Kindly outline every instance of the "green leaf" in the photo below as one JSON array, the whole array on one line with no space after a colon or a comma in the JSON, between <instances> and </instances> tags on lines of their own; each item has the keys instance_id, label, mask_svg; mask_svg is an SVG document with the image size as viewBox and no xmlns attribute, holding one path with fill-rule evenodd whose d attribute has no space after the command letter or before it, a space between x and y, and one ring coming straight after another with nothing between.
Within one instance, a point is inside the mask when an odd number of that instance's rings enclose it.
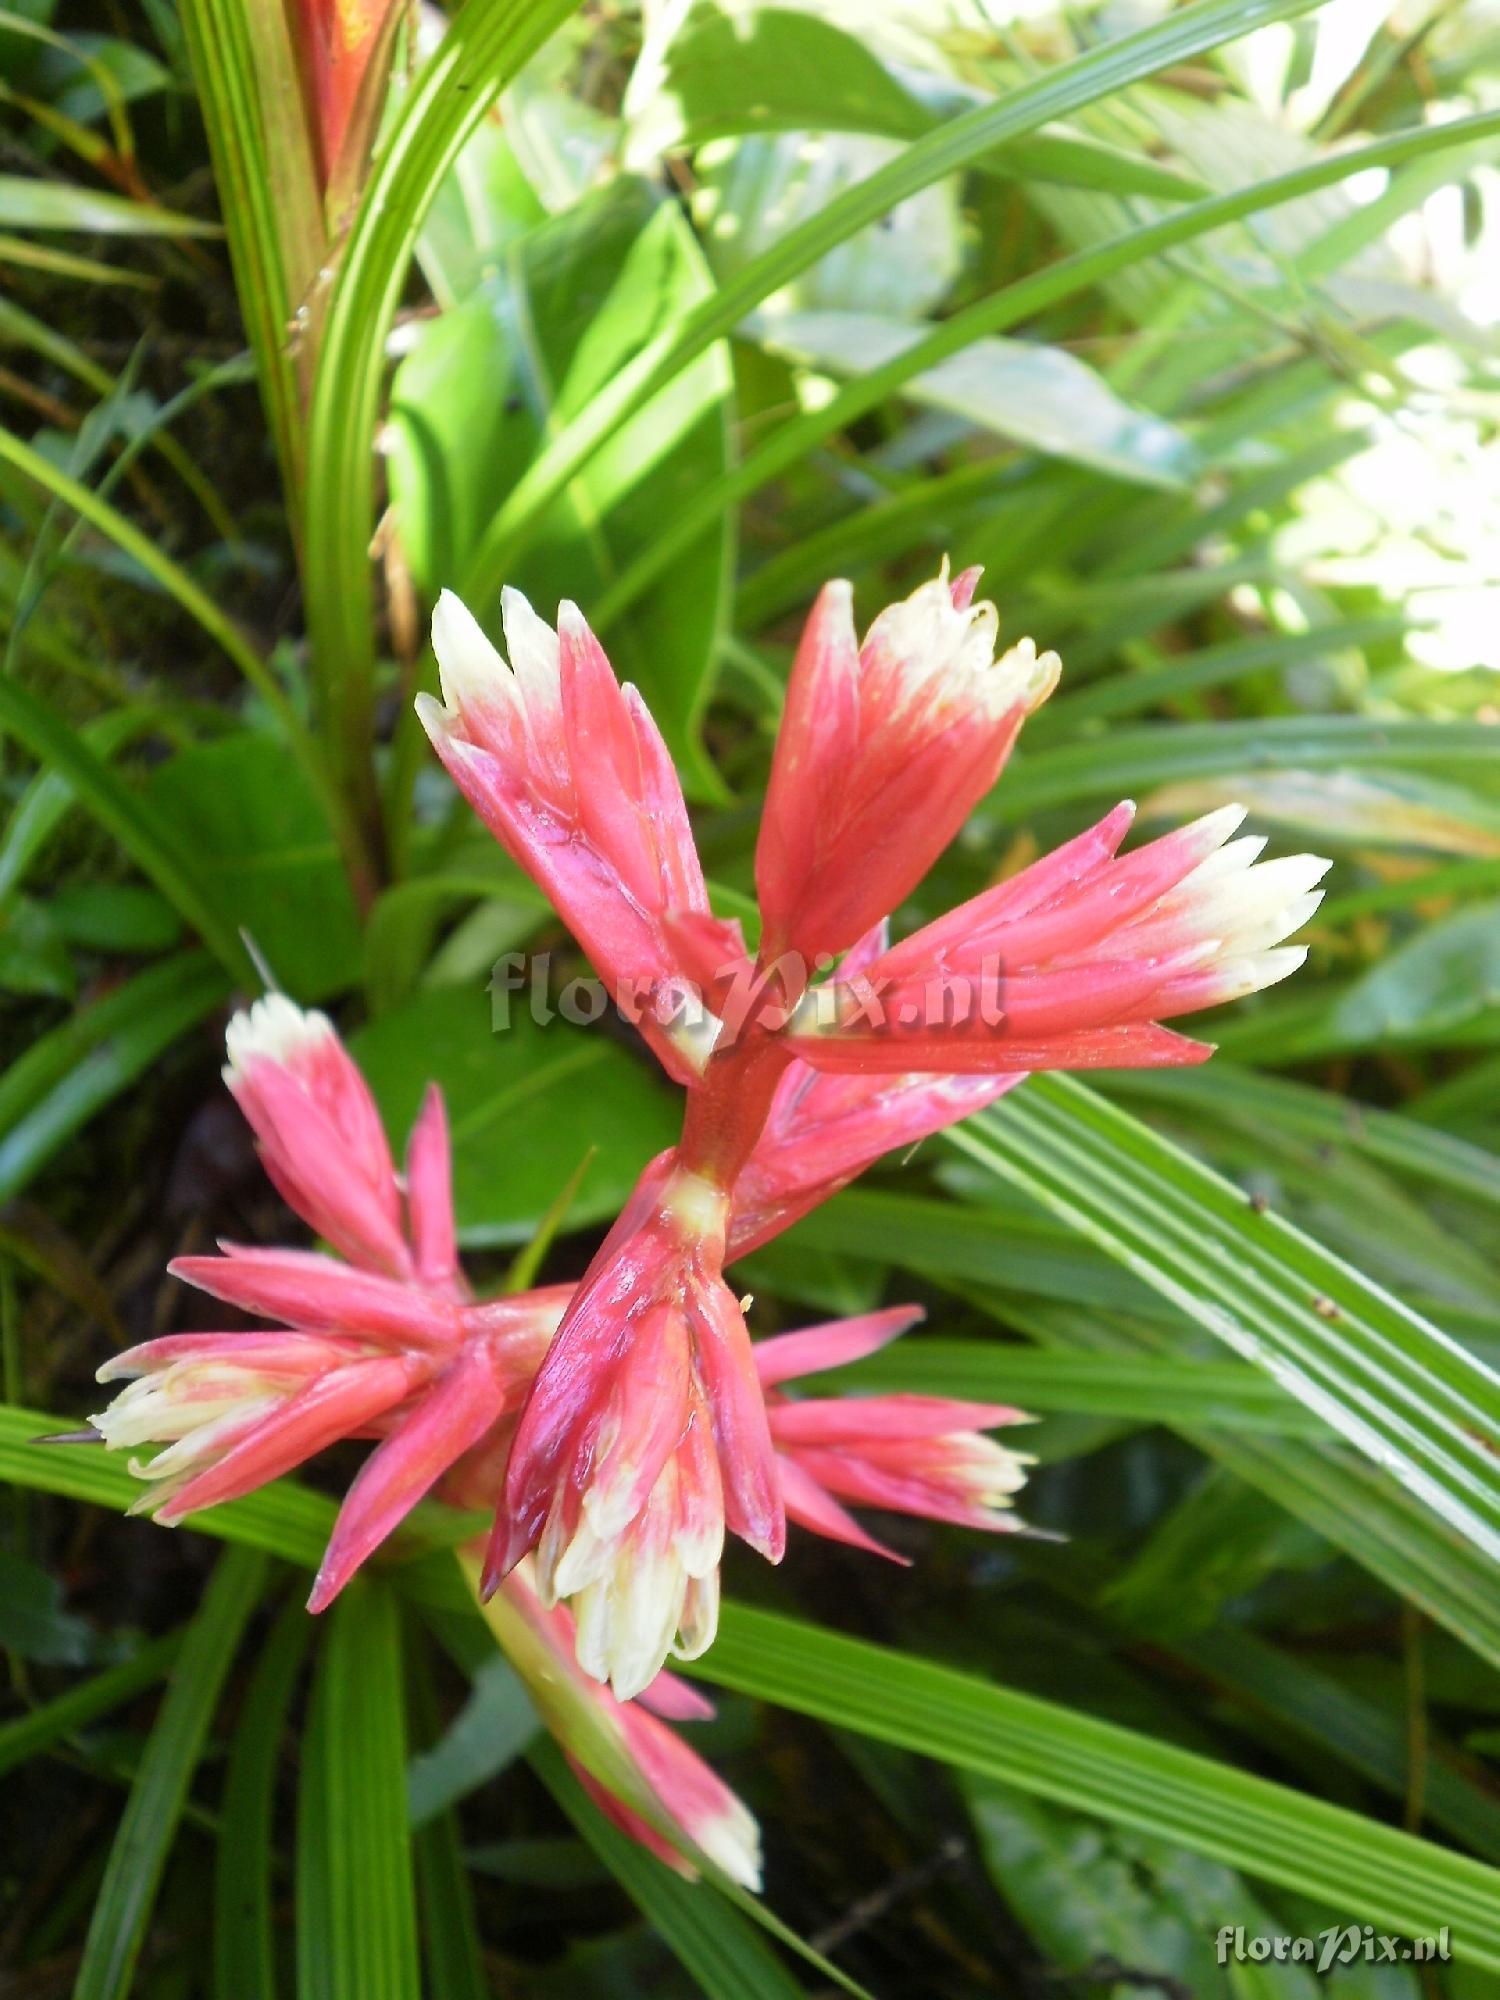
<instances>
[{"instance_id":1,"label":"green leaf","mask_svg":"<svg viewBox=\"0 0 1500 2000\"><path fill-rule=\"evenodd\" d=\"M159 1885L218 1698L247 1621L259 1599L265 1580L265 1559L251 1552L233 1549L220 1557L200 1608L188 1628L116 1834L95 1903L73 1991L74 2000L121 2000L130 1991Z\"/></svg>"},{"instance_id":2,"label":"green leaf","mask_svg":"<svg viewBox=\"0 0 1500 2000\"><path fill-rule=\"evenodd\" d=\"M225 974L203 953L186 951L145 970L40 1038L0 1076L0 1200L19 1192L82 1125L138 1079L184 1032L205 1018L226 996Z\"/></svg>"},{"instance_id":3,"label":"green leaf","mask_svg":"<svg viewBox=\"0 0 1500 2000\"><path fill-rule=\"evenodd\" d=\"M658 200L644 182L623 178L506 247L494 275L427 329L393 382L388 458L392 498L406 556L425 596L466 573L485 526L545 439L570 420L648 344L665 338L711 287L691 231L674 202ZM564 596L590 605L698 487L723 473L727 460L730 371L722 346L700 357L653 408L650 424L630 426L552 508L542 545L509 577L550 621ZM717 787L697 745L697 728L723 620L729 546L722 524L685 552L671 577L611 634L612 660L620 677L638 684L674 752L702 789ZM478 615L492 620L496 607L480 597Z\"/></svg>"},{"instance_id":4,"label":"green leaf","mask_svg":"<svg viewBox=\"0 0 1500 2000\"><path fill-rule=\"evenodd\" d=\"M1113 1991L1124 1991L1124 1981L1202 1996L1234 1994L1231 1972L1216 1963L1215 1937L1223 1924L1242 1924L1249 1935L1275 1932L1277 1925L1233 1871L1130 1829L1105 1826L986 1779L971 1778L963 1785L985 1863L996 1885L1046 1954L1052 1976L1094 1982L1108 1966L1121 1969ZM1284 2000L1315 2000L1319 1988L1310 1975L1278 1970L1277 1994Z\"/></svg>"},{"instance_id":5,"label":"green leaf","mask_svg":"<svg viewBox=\"0 0 1500 2000\"><path fill-rule=\"evenodd\" d=\"M767 1612L727 1604L713 1652L689 1670L844 1729L852 1729L1242 1870L1255 1878L1288 1886L1345 1914L1418 1935L1450 1925L1455 1957L1493 1971L1500 1968L1500 1871L1220 1762L941 1666Z\"/></svg>"},{"instance_id":6,"label":"green leaf","mask_svg":"<svg viewBox=\"0 0 1500 2000\"><path fill-rule=\"evenodd\" d=\"M1267 770L1427 770L1450 778L1472 765L1477 779L1494 767L1494 741L1486 724L1325 715L1321 717L1262 717L1206 723L1158 724L1111 732L1014 760L985 809L1005 822L1031 816L1046 807L1108 797L1112 800L1170 782L1244 772L1254 775Z\"/></svg>"},{"instance_id":7,"label":"green leaf","mask_svg":"<svg viewBox=\"0 0 1500 2000\"><path fill-rule=\"evenodd\" d=\"M906 380L901 393L919 405L948 412L1019 445L1094 468L1116 478L1164 487L1182 486L1196 470L1196 453L1186 436L1169 423L1122 402L1091 367L1060 348L1037 343L986 338L974 341L960 354ZM928 328L901 324L868 312L791 312L764 316L756 322L759 339L773 353L837 376L856 376L884 367L922 342Z\"/></svg>"},{"instance_id":8,"label":"green leaf","mask_svg":"<svg viewBox=\"0 0 1500 2000\"><path fill-rule=\"evenodd\" d=\"M718 4L695 4L661 47L649 41L626 89L625 114L630 127L628 162L643 169L663 152L720 137L767 132L855 132L909 140L921 136L979 99L933 73L912 74L910 83L901 81L862 41L816 15L771 7L722 9ZM1166 166L1082 135L1044 130L1023 144L999 147L975 161L980 170L1021 181L1045 180L1130 193L1182 198L1198 185Z\"/></svg>"},{"instance_id":9,"label":"green leaf","mask_svg":"<svg viewBox=\"0 0 1500 2000\"><path fill-rule=\"evenodd\" d=\"M1257 1211L1239 1191L1072 1079L1040 1076L948 1139L956 1149L1038 1200L1184 1311L1190 1319L1266 1371L1485 1553L1500 1553L1500 1499L1489 1442L1500 1436L1500 1381L1455 1343L1274 1215Z\"/></svg>"},{"instance_id":10,"label":"green leaf","mask_svg":"<svg viewBox=\"0 0 1500 2000\"><path fill-rule=\"evenodd\" d=\"M52 1745L80 1731L95 1720L132 1701L166 1673L179 1651L183 1634L175 1632L142 1646L136 1653L26 1713L0 1725L0 1776L48 1750Z\"/></svg>"},{"instance_id":11,"label":"green leaf","mask_svg":"<svg viewBox=\"0 0 1500 2000\"><path fill-rule=\"evenodd\" d=\"M336 840L318 799L300 769L288 761L284 746L268 735L247 734L187 750L156 768L145 795L153 813L214 883L216 899L233 924L247 935L282 987L304 1001L318 1001L355 983L362 959L359 920Z\"/></svg>"},{"instance_id":12,"label":"green leaf","mask_svg":"<svg viewBox=\"0 0 1500 2000\"><path fill-rule=\"evenodd\" d=\"M528 995L443 988L423 993L358 1032L350 1042L375 1094L393 1141L403 1144L430 1080L439 1082L447 1099L453 1143L455 1203L460 1232L468 1244L512 1243L526 1239L542 1220L554 1191L567 1181L591 1146L597 1150L567 1224L578 1229L617 1213L647 1159L675 1137L679 1109L666 1086L619 1044L559 1018L541 1026L523 1010ZM510 1006L510 1026L495 1026L491 1002Z\"/></svg>"},{"instance_id":13,"label":"green leaf","mask_svg":"<svg viewBox=\"0 0 1500 2000\"><path fill-rule=\"evenodd\" d=\"M476 1670L469 1699L445 1731L411 1760L407 1778L410 1818L413 1829L421 1829L470 1792L494 1779L519 1756L539 1729L538 1718L519 1676L503 1655L497 1653Z\"/></svg>"},{"instance_id":14,"label":"green leaf","mask_svg":"<svg viewBox=\"0 0 1500 2000\"><path fill-rule=\"evenodd\" d=\"M421 2000L411 1848L405 1797L405 1711L400 1623L396 1601L383 1584L356 1576L326 1615L302 1749L297 1841L297 1990L301 2000Z\"/></svg>"},{"instance_id":15,"label":"green leaf","mask_svg":"<svg viewBox=\"0 0 1500 2000\"><path fill-rule=\"evenodd\" d=\"M1197 1069L1122 1073L1109 1079L1108 1094L1164 1107L1190 1106L1210 1122L1228 1121L1250 1133L1264 1131L1268 1122L1280 1131L1318 1147L1353 1150L1409 1177L1490 1203L1500 1200L1500 1156L1401 1113L1387 1110L1308 1085L1246 1071L1218 1059Z\"/></svg>"},{"instance_id":16,"label":"green leaf","mask_svg":"<svg viewBox=\"0 0 1500 2000\"><path fill-rule=\"evenodd\" d=\"M12 1484L123 1512L142 1495L141 1482L130 1473L126 1459L97 1445L42 1445L36 1440L79 1428L79 1421L0 1404L0 1479ZM191 1518L191 1528L248 1548L279 1556L306 1569L315 1570L320 1562L335 1520L336 1506L330 1498L285 1480ZM142 1532L162 1532L148 1526Z\"/></svg>"},{"instance_id":17,"label":"green leaf","mask_svg":"<svg viewBox=\"0 0 1500 2000\"><path fill-rule=\"evenodd\" d=\"M40 1664L75 1665L86 1663L94 1653L95 1637L87 1622L63 1608L62 1584L48 1570L0 1548L0 1648Z\"/></svg>"},{"instance_id":18,"label":"green leaf","mask_svg":"<svg viewBox=\"0 0 1500 2000\"><path fill-rule=\"evenodd\" d=\"M1500 1015L1500 899L1473 906L1428 924L1347 989L1333 1011L1327 1030L1337 1043L1352 1046L1417 1041L1491 1024L1483 1039L1493 1039L1493 1024Z\"/></svg>"},{"instance_id":19,"label":"green leaf","mask_svg":"<svg viewBox=\"0 0 1500 2000\"><path fill-rule=\"evenodd\" d=\"M1152 793L1142 804L1143 817L1181 821L1232 802L1243 805L1257 821L1280 824L1318 841L1369 848L1413 849L1488 858L1500 853L1500 803L1480 795L1481 773L1473 790L1436 781L1415 770L1390 771L1368 776L1350 771L1289 769L1271 773L1238 771L1222 777L1177 782ZM1087 701L1092 689L1075 700Z\"/></svg>"},{"instance_id":20,"label":"green leaf","mask_svg":"<svg viewBox=\"0 0 1500 2000\"><path fill-rule=\"evenodd\" d=\"M72 959L48 909L26 898L15 898L0 914L0 991L71 1000L77 987Z\"/></svg>"},{"instance_id":21,"label":"green leaf","mask_svg":"<svg viewBox=\"0 0 1500 2000\"><path fill-rule=\"evenodd\" d=\"M176 237L217 235L215 226L144 201L38 178L0 174L0 227L95 234L127 234Z\"/></svg>"},{"instance_id":22,"label":"green leaf","mask_svg":"<svg viewBox=\"0 0 1500 2000\"><path fill-rule=\"evenodd\" d=\"M283 476L283 492L294 530L299 520L303 465L303 424L294 351L286 331L313 291L323 245L324 223L306 109L287 15L282 9L255 6L254 0L184 0L180 18L209 144L241 314L253 349Z\"/></svg>"},{"instance_id":23,"label":"green leaf","mask_svg":"<svg viewBox=\"0 0 1500 2000\"><path fill-rule=\"evenodd\" d=\"M1282 1436L1325 1438L1328 1430L1323 1421L1247 1365L1123 1354L1049 1352L998 1340L954 1340L916 1333L851 1367L816 1379L841 1392L898 1391L1013 1404L1025 1410L1125 1418L1139 1423L1217 1427Z\"/></svg>"},{"instance_id":24,"label":"green leaf","mask_svg":"<svg viewBox=\"0 0 1500 2000\"><path fill-rule=\"evenodd\" d=\"M319 350L309 415L303 572L314 669L328 740L343 787L356 797L367 786L374 687L374 596L367 554L372 521L374 478L373 441L384 375L386 341L425 214L453 163L503 87L576 6L578 0L517 0L502 8L487 0L467 0L416 77L372 168L343 245Z\"/></svg>"},{"instance_id":25,"label":"green leaf","mask_svg":"<svg viewBox=\"0 0 1500 2000\"><path fill-rule=\"evenodd\" d=\"M428 1990L446 2000L488 2000L491 1990L485 1971L466 1859L460 1844L458 1817L447 1805L420 1826L414 1822L414 1849ZM439 1712L428 1661L421 1652L411 1662L409 1696L414 1727L429 1745L439 1726Z\"/></svg>"},{"instance_id":26,"label":"green leaf","mask_svg":"<svg viewBox=\"0 0 1500 2000\"><path fill-rule=\"evenodd\" d=\"M252 970L239 940L212 897L196 866L186 859L172 840L170 829L82 738L35 696L8 677L0 680L0 723L14 731L37 758L65 777L82 803L154 882L230 973L246 977Z\"/></svg>"},{"instance_id":27,"label":"green leaf","mask_svg":"<svg viewBox=\"0 0 1500 2000\"><path fill-rule=\"evenodd\" d=\"M261 1652L236 1721L225 1775L214 1882L213 1954L215 2000L241 2000L248 1992L261 2000L274 2000L277 1986L272 1900L275 1853L275 1790L291 1700L314 1627L299 1602L284 1607Z\"/></svg>"}]
</instances>

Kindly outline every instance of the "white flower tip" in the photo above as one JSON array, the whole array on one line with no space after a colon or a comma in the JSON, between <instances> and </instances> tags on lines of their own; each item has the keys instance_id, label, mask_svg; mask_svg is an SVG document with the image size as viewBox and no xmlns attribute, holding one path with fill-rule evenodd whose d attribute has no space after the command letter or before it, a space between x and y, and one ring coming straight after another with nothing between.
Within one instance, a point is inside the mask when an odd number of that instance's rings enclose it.
<instances>
[{"instance_id":1,"label":"white flower tip","mask_svg":"<svg viewBox=\"0 0 1500 2000\"><path fill-rule=\"evenodd\" d=\"M1059 655L1051 650L1038 654L1033 639L1026 637L1017 642L1002 656L995 669L996 689L996 705L1006 711L1019 706L1027 715L1034 713L1053 693L1060 678L1062 667Z\"/></svg>"},{"instance_id":2,"label":"white flower tip","mask_svg":"<svg viewBox=\"0 0 1500 2000\"><path fill-rule=\"evenodd\" d=\"M508 586L502 592L501 604L503 629L514 678L507 685L517 691L527 711L555 710L560 703L559 630L588 630L578 606L567 600L559 607L557 631L535 612L522 593Z\"/></svg>"},{"instance_id":3,"label":"white flower tip","mask_svg":"<svg viewBox=\"0 0 1500 2000\"><path fill-rule=\"evenodd\" d=\"M248 1010L237 1011L226 1027L225 1043L228 1060L223 1072L225 1081L232 1089L255 1061L268 1061L284 1067L302 1053L337 1035L329 1018L318 1010L303 1010L285 995L274 991L255 1001Z\"/></svg>"},{"instance_id":4,"label":"white flower tip","mask_svg":"<svg viewBox=\"0 0 1500 2000\"><path fill-rule=\"evenodd\" d=\"M466 605L452 590L441 591L432 619L432 645L438 661L443 702L451 712L459 713L465 704L505 697L511 679L501 658Z\"/></svg>"},{"instance_id":5,"label":"white flower tip","mask_svg":"<svg viewBox=\"0 0 1500 2000\"><path fill-rule=\"evenodd\" d=\"M700 1824L694 1831L694 1842L700 1851L721 1873L740 1886L758 1894L762 1885L762 1863L759 1827L755 1818L736 1798L730 1807Z\"/></svg>"}]
</instances>

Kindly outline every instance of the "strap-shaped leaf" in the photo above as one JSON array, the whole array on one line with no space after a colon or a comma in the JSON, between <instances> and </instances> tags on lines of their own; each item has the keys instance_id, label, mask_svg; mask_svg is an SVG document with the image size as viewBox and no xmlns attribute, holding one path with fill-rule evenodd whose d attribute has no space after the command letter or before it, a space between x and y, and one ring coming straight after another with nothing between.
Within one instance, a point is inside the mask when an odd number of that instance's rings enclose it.
<instances>
[{"instance_id":1,"label":"strap-shaped leaf","mask_svg":"<svg viewBox=\"0 0 1500 2000\"><path fill-rule=\"evenodd\" d=\"M1454 1956L1500 1971L1500 1871L1335 1806L1166 1743L959 1672L767 1612L726 1605L713 1653L690 1670L803 1713L1149 1833L1320 1901L1345 1914L1420 1936L1450 1925Z\"/></svg>"},{"instance_id":2,"label":"strap-shaped leaf","mask_svg":"<svg viewBox=\"0 0 1500 2000\"><path fill-rule=\"evenodd\" d=\"M73 1994L75 2000L114 2000L132 1990L133 1972L143 1946L155 1898L221 1688L246 1623L259 1598L265 1577L265 1558L246 1550L229 1550L220 1558L201 1606L188 1629L171 1676L169 1688L144 1753L113 1843L95 1905Z\"/></svg>"},{"instance_id":3,"label":"strap-shaped leaf","mask_svg":"<svg viewBox=\"0 0 1500 2000\"><path fill-rule=\"evenodd\" d=\"M949 1137L952 1145L1071 1224L1233 1350L1258 1366L1493 1559L1500 1551L1500 1379L1453 1341L1346 1264L1124 1112L1069 1078L1035 1077L1002 1104Z\"/></svg>"},{"instance_id":4,"label":"strap-shaped leaf","mask_svg":"<svg viewBox=\"0 0 1500 2000\"><path fill-rule=\"evenodd\" d=\"M357 1577L346 1587L328 1613L302 1748L297 1841L297 1989L300 2000L421 2000L412 1858L406 1803L406 1728L399 1609L388 1587Z\"/></svg>"}]
</instances>

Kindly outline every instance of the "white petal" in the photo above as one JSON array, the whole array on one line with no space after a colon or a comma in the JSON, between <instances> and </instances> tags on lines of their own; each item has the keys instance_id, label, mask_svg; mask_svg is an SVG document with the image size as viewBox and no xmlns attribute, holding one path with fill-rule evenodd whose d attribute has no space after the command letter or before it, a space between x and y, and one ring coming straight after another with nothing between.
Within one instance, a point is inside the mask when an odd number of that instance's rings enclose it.
<instances>
[{"instance_id":1,"label":"white petal","mask_svg":"<svg viewBox=\"0 0 1500 2000\"><path fill-rule=\"evenodd\" d=\"M504 662L462 600L453 591L443 590L433 613L432 642L439 665L442 697L450 711L460 712L465 704L514 700L514 684Z\"/></svg>"},{"instance_id":2,"label":"white petal","mask_svg":"<svg viewBox=\"0 0 1500 2000\"><path fill-rule=\"evenodd\" d=\"M226 1050L229 1060L223 1075L231 1085L243 1075L251 1061L259 1059L285 1066L301 1051L336 1035L329 1017L316 1010L303 1010L283 994L274 991L255 1001L249 1009L236 1012L226 1028Z\"/></svg>"}]
</instances>

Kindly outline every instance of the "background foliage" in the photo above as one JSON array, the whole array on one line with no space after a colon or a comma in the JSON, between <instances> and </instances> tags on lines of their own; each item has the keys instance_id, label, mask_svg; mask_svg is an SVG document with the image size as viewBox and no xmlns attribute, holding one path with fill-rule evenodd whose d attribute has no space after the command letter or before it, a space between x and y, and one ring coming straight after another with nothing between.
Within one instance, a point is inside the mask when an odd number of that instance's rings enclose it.
<instances>
[{"instance_id":1,"label":"background foliage","mask_svg":"<svg viewBox=\"0 0 1500 2000\"><path fill-rule=\"evenodd\" d=\"M1205 0L1053 9L973 0L815 0L778 7L497 0L391 21L392 87L323 197L287 21L259 0L14 0L0 12L0 611L0 1200L0 1648L0 1960L7 1994L407 1996L824 1992L1372 1996L1493 1993L1500 1964L1497 1304L1500 1300L1500 796L1496 696L1500 21L1479 0ZM177 1536L119 1518L133 1483L114 1459L27 1442L92 1408L91 1372L113 1346L186 1321L164 1263L220 1233L272 1239L285 1227L215 1074L224 1009L267 966L295 998L336 1008L397 1131L434 1074L454 1105L460 1217L477 1272L496 1284L587 1158L543 1271L570 1276L676 1116L669 1091L619 1033L491 1020L488 967L515 946L572 947L427 761L409 714L434 590L577 597L663 722L689 785L718 905L738 912L790 643L818 583L848 573L868 615L948 553L984 565L1007 627L1063 652L1064 687L907 918L932 915L1128 793L1158 822L1239 797L1265 832L1336 860L1304 975L1212 1026L1222 1054L1204 1071L1033 1082L979 1121L864 1182L745 1264L761 1328L917 1297L930 1327L859 1369L858 1383L999 1397L1039 1412L1030 1517L1066 1540L993 1543L897 1523L910 1572L802 1543L775 1575L737 1553L722 1638L702 1670L727 1692L700 1741L761 1814L769 1848L766 1907L683 1884L608 1828L538 1737L518 1683L464 1608L436 1515L315 1627L298 1607L332 1510L316 1478L225 1507ZM1219 1966L1216 1931L1312 1932L1333 1921L1452 1934L1451 1968Z\"/></svg>"}]
</instances>

